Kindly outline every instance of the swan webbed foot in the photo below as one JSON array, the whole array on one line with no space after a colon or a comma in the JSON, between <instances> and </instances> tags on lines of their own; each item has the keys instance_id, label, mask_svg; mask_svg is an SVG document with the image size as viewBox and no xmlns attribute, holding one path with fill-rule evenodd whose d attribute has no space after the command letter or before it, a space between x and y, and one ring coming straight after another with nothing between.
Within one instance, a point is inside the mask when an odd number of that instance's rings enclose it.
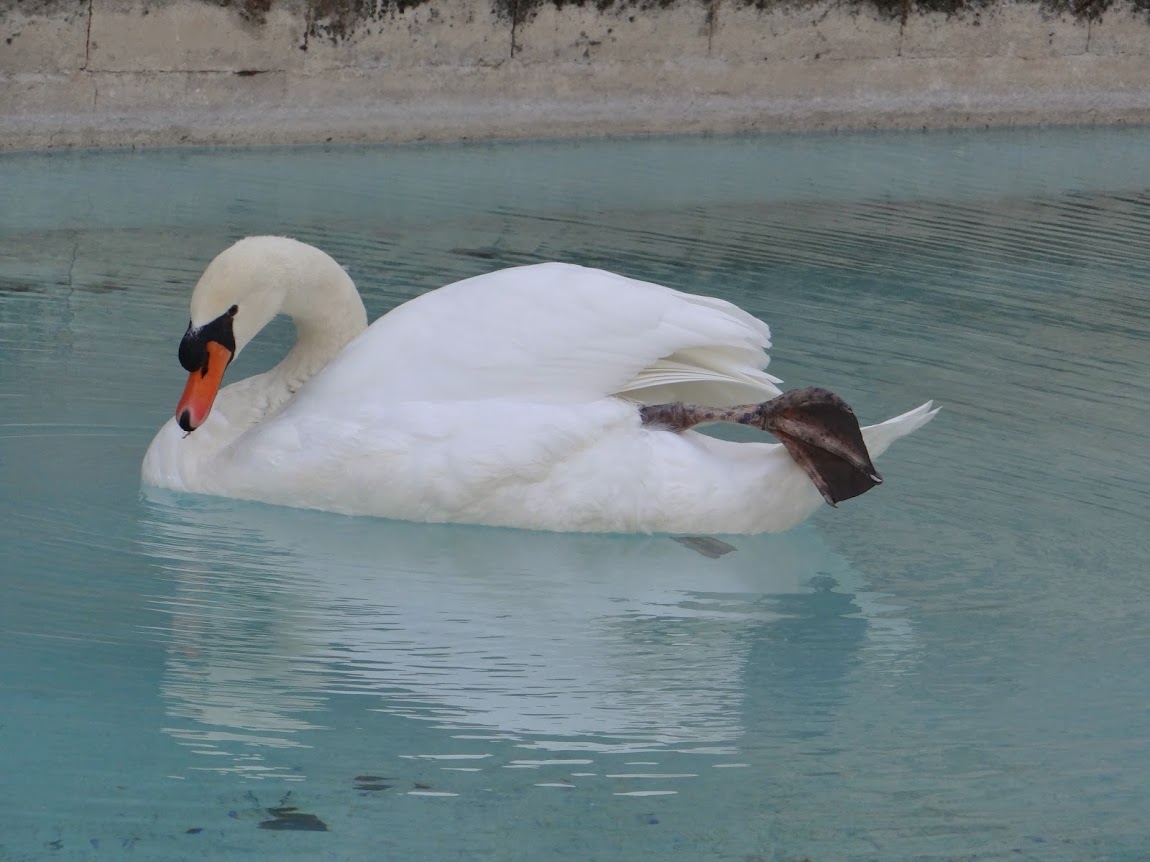
<instances>
[{"instance_id":1,"label":"swan webbed foot","mask_svg":"<svg viewBox=\"0 0 1150 862\"><path fill-rule=\"evenodd\" d=\"M883 481L872 462L853 410L843 399L826 389L810 387L790 391L758 406L754 420L743 424L754 424L778 438L796 463L805 471L828 504L835 507L839 502L861 495Z\"/></svg>"},{"instance_id":2,"label":"swan webbed foot","mask_svg":"<svg viewBox=\"0 0 1150 862\"><path fill-rule=\"evenodd\" d=\"M679 402L644 406L639 409L643 425L656 426L678 433L702 424L724 422L746 425L768 431L780 440L792 458L807 474L826 502L831 506L864 493L883 481L875 470L853 410L843 399L826 389L810 387L789 391L767 402L724 409L686 404Z\"/></svg>"}]
</instances>

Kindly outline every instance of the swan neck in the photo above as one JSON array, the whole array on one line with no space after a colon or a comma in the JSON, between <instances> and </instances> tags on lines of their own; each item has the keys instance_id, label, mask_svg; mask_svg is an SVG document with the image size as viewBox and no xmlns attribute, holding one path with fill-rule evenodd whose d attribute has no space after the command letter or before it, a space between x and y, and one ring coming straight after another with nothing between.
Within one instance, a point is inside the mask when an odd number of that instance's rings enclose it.
<instances>
[{"instance_id":1,"label":"swan neck","mask_svg":"<svg viewBox=\"0 0 1150 862\"><path fill-rule=\"evenodd\" d=\"M315 322L293 318L297 333L297 342L281 364L286 370L290 368L300 384L319 371L340 353L343 348L363 330L363 326L348 325L340 327L315 325Z\"/></svg>"},{"instance_id":2,"label":"swan neck","mask_svg":"<svg viewBox=\"0 0 1150 862\"><path fill-rule=\"evenodd\" d=\"M287 287L283 309L294 321L297 337L294 347L276 369L292 392L325 366L341 352L346 345L367 328L366 311L355 285L343 269L331 260L331 266L305 280L299 280Z\"/></svg>"}]
</instances>

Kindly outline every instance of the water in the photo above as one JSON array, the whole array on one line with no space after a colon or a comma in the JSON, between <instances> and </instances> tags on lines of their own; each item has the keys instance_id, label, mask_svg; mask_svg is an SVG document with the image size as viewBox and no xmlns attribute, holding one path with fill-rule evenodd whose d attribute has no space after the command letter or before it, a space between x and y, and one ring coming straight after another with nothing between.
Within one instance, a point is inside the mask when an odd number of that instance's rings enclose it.
<instances>
[{"instance_id":1,"label":"water","mask_svg":"<svg viewBox=\"0 0 1150 862\"><path fill-rule=\"evenodd\" d=\"M1145 549L1150 299L1150 195L1143 170L1146 129L740 138L283 151L7 155L0 165L0 860L175 859L693 860L1142 859L1149 855L1150 687ZM775 328L774 371L792 385L829 385L873 421L936 397L946 408L934 423L884 456L885 486L787 535L732 539L735 551L713 560L667 537L572 536L382 522L138 490L138 463L153 432L170 414L185 377L175 358L192 284L206 262L233 239L262 231L291 234L324 247L352 270L373 316L433 286L501 266L555 258L586 263L737 301ZM246 350L229 379L270 366L292 339L284 322Z\"/></svg>"}]
</instances>

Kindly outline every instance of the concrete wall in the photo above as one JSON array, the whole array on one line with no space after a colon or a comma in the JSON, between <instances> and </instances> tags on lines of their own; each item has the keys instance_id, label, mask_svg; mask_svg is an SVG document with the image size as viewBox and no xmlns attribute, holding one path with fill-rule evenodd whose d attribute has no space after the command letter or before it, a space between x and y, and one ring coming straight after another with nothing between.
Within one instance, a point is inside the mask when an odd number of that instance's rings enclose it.
<instances>
[{"instance_id":1,"label":"concrete wall","mask_svg":"<svg viewBox=\"0 0 1150 862\"><path fill-rule=\"evenodd\" d=\"M1011 1L962 6L962 0L885 0L864 4L832 0L682 0L571 2L556 0L237 0L0 0L0 149L171 144L340 142L674 131L935 126L1053 122L1150 122L1150 17L1143 6L1087 0L1074 8Z\"/></svg>"}]
</instances>

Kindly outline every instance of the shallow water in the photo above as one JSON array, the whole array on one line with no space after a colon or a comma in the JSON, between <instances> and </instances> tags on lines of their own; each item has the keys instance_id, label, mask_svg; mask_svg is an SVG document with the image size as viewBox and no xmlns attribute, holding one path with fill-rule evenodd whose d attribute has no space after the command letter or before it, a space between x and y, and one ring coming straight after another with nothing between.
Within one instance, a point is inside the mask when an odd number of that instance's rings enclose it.
<instances>
[{"instance_id":1,"label":"shallow water","mask_svg":"<svg viewBox=\"0 0 1150 862\"><path fill-rule=\"evenodd\" d=\"M138 858L618 860L1141 859L1150 854L1150 763L1146 529L1150 221L1145 129L735 138L279 151L9 155L0 158L0 777L0 860ZM496 267L558 258L734 299L774 327L773 371L792 385L826 384L873 422L933 397L946 406L939 419L882 458L885 486L786 535L730 539L736 550L714 560L667 537L573 536L383 522L138 490L138 461L183 388L175 351L197 273L231 239L270 231L318 243L349 267L373 316L428 288ZM278 324L237 362L230 379L271 365L291 341L290 325Z\"/></svg>"}]
</instances>

